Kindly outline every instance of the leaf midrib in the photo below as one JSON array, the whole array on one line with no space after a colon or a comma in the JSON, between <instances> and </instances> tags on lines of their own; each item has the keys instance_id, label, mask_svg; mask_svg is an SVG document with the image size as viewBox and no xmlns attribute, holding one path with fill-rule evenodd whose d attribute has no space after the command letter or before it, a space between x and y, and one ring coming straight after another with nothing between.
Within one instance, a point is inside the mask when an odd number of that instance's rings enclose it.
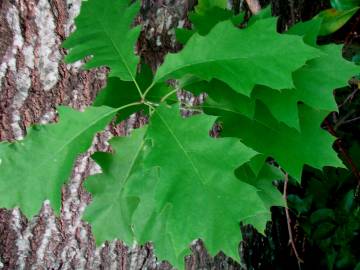
<instances>
[{"instance_id":1,"label":"leaf midrib","mask_svg":"<svg viewBox=\"0 0 360 270\"><path fill-rule=\"evenodd\" d=\"M111 34L107 31L107 27L104 26L103 21L104 20L99 20L98 15L93 13L93 15L98 23L99 24L106 35L111 42L111 43L120 57L123 64L126 68L131 78L136 85L137 85L137 83L134 76L131 71L130 68L125 60L124 56L122 55L121 51L118 47L116 43L113 39ZM109 12L107 12L110 7L109 5L104 9L104 13L108 14L107 13Z\"/></svg>"},{"instance_id":2,"label":"leaf midrib","mask_svg":"<svg viewBox=\"0 0 360 270\"><path fill-rule=\"evenodd\" d=\"M243 61L247 60L253 62L255 58L256 59L260 57L273 57L278 55L276 54L265 54L260 56L257 54L258 55L244 56L239 56L214 59L204 57L204 59L200 59L187 64L184 64L171 71L167 72L162 75L158 77L156 73L155 77L154 82L157 82L171 74L180 70L185 69L189 67L210 63L218 62L235 61ZM307 60L303 60L303 65L304 65L306 61L317 59L319 56L315 57L315 56ZM169 57L172 57L178 55L173 53L174 54L169 54L168 58ZM161 66L160 69L158 70L161 70Z\"/></svg>"},{"instance_id":3,"label":"leaf midrib","mask_svg":"<svg viewBox=\"0 0 360 270\"><path fill-rule=\"evenodd\" d=\"M112 208L114 204L115 202L116 204L115 198L119 198L121 196L119 196L123 191L123 189L130 176L130 175L132 172L136 162L145 143L144 137L143 135L141 142L138 147L135 153L128 169L125 175L123 175L125 176L120 178L121 183L118 183L121 185L117 193L116 191L116 196L113 196L114 200L113 201L114 203L112 204L111 205ZM117 178L115 177L114 177L115 179ZM127 139L129 139L128 137Z\"/></svg>"},{"instance_id":4,"label":"leaf midrib","mask_svg":"<svg viewBox=\"0 0 360 270\"><path fill-rule=\"evenodd\" d=\"M200 181L204 186L206 185L206 181L200 173L200 172L195 165L195 164L191 157L179 139L170 127L167 122L161 115L159 112L156 112L160 119L168 130L171 135L174 139L176 143L177 143L179 147L183 152L186 157L189 161L195 172L197 174Z\"/></svg>"}]
</instances>

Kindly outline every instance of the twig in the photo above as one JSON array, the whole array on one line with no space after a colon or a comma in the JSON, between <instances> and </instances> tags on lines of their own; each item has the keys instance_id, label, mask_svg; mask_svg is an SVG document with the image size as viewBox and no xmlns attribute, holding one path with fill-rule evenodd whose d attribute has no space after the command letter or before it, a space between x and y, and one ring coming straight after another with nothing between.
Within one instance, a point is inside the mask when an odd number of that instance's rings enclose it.
<instances>
[{"instance_id":1,"label":"twig","mask_svg":"<svg viewBox=\"0 0 360 270\"><path fill-rule=\"evenodd\" d=\"M285 211L287 222L288 231L289 235L289 243L291 246L298 263L299 269L301 269L301 265L303 262L303 261L300 257L295 244L293 237L291 225L291 221L289 211L287 200L287 195L288 179L288 175L289 174L285 173L285 177L284 186L283 195L285 206Z\"/></svg>"},{"instance_id":2,"label":"twig","mask_svg":"<svg viewBox=\"0 0 360 270\"><path fill-rule=\"evenodd\" d=\"M334 131L338 130L339 127L347 121L347 119L355 113L357 112L354 110L350 110L345 116L336 121L334 127L333 126Z\"/></svg>"},{"instance_id":3,"label":"twig","mask_svg":"<svg viewBox=\"0 0 360 270\"><path fill-rule=\"evenodd\" d=\"M348 120L344 121L343 124L347 124L360 120L360 117L358 117Z\"/></svg>"},{"instance_id":4,"label":"twig","mask_svg":"<svg viewBox=\"0 0 360 270\"><path fill-rule=\"evenodd\" d=\"M359 90L359 88L357 88L348 96L347 97L342 104L341 104L337 107L340 108L346 104L348 102L353 99L356 94Z\"/></svg>"}]
</instances>

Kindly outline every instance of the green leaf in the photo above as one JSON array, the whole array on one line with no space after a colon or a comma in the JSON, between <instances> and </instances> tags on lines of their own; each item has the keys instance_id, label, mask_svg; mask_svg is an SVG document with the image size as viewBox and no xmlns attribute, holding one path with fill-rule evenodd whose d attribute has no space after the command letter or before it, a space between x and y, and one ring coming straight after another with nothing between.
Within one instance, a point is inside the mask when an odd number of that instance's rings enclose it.
<instances>
[{"instance_id":1,"label":"green leaf","mask_svg":"<svg viewBox=\"0 0 360 270\"><path fill-rule=\"evenodd\" d=\"M116 113L114 109L107 107L88 108L85 112L78 112L66 107L59 107L60 120L59 123L42 126L35 126L30 129L25 140L13 143L4 143L0 144L0 168L1 172L0 177L0 207L13 208L19 206L24 213L30 218L38 212L44 200L48 199L56 211L59 211L61 198L61 187L69 178L75 158L89 148L96 132L101 131Z\"/></svg>"},{"instance_id":2,"label":"green leaf","mask_svg":"<svg viewBox=\"0 0 360 270\"><path fill-rule=\"evenodd\" d=\"M268 5L267 7L260 10L259 13L256 14L250 17L248 24L248 25L252 25L254 23L259 20L268 19L272 17L272 10L271 5Z\"/></svg>"},{"instance_id":3,"label":"green leaf","mask_svg":"<svg viewBox=\"0 0 360 270\"><path fill-rule=\"evenodd\" d=\"M213 80L208 83L198 82L195 79L193 84L189 78L190 85L185 84L185 89L197 95L202 92L206 92L208 96L204 104L200 105L204 112L211 115L221 116L225 116L229 113L238 114L253 119L255 112L256 99L262 101L268 108L273 116L278 120L284 123L288 126L300 130L300 125L299 121L297 103L300 101L295 89L286 89L279 91L267 87L257 86L254 89L250 98L236 92L223 82L217 80Z\"/></svg>"},{"instance_id":4,"label":"green leaf","mask_svg":"<svg viewBox=\"0 0 360 270\"><path fill-rule=\"evenodd\" d=\"M348 10L354 8L358 6L360 6L360 0L331 0L331 6L334 8L338 10Z\"/></svg>"},{"instance_id":5,"label":"green leaf","mask_svg":"<svg viewBox=\"0 0 360 270\"><path fill-rule=\"evenodd\" d=\"M333 210L328 208L323 208L318 210L317 210L311 214L310 219L310 223L313 224L317 224L330 221L331 222L335 222L335 214Z\"/></svg>"},{"instance_id":6,"label":"green leaf","mask_svg":"<svg viewBox=\"0 0 360 270\"><path fill-rule=\"evenodd\" d=\"M151 142L152 147L142 162L145 169L158 171L151 177L142 178L143 184L132 184L129 188L128 194L134 195L137 193L140 199L140 204L134 215L133 222L134 233L140 242L153 241L158 255L161 259L167 259L180 268L183 263L183 255L187 253L189 243L193 240L199 238L204 240L209 252L213 255L222 250L228 255L238 259L237 247L241 237L238 222L251 223L262 232L269 217L269 210L259 196L257 189L237 179L234 173L235 169L255 156L256 152L244 146L238 139L230 138L214 139L209 136L209 130L214 123L215 117L203 115L197 115L187 119L182 119L176 106L169 108L161 106L154 113L151 119L146 138ZM203 226L210 223L212 226Z\"/></svg>"},{"instance_id":7,"label":"green leaf","mask_svg":"<svg viewBox=\"0 0 360 270\"><path fill-rule=\"evenodd\" d=\"M233 13L229 10L222 9L217 7L213 7L213 8L207 10L206 13L202 14L194 13L190 13L189 17L196 31L201 35L207 35L210 31L217 23L230 19L233 15Z\"/></svg>"},{"instance_id":8,"label":"green leaf","mask_svg":"<svg viewBox=\"0 0 360 270\"><path fill-rule=\"evenodd\" d=\"M310 106L319 110L323 110L328 112L337 111L337 105L333 93L335 89L346 86L350 78L355 74L360 73L360 68L342 57L342 46L338 45L326 45L319 48L325 53L320 57L310 61L303 67L293 73L294 82L296 89L290 89L278 91L264 87L256 87L253 93L253 97L262 101L269 109L275 118L281 121L290 127L299 128L298 107L297 105L299 101L303 102Z\"/></svg>"},{"instance_id":9,"label":"green leaf","mask_svg":"<svg viewBox=\"0 0 360 270\"><path fill-rule=\"evenodd\" d=\"M114 77L109 77L107 81L106 87L100 91L95 100L93 104L95 106L103 106L101 105L109 106L114 108L118 108L131 103L136 102L140 102L141 98L138 91L134 81L124 81L118 78ZM142 89L145 89L152 83L153 75L151 70L148 66L144 65L141 68L141 72L136 75L136 81L138 82L138 86Z\"/></svg>"},{"instance_id":10,"label":"green leaf","mask_svg":"<svg viewBox=\"0 0 360 270\"><path fill-rule=\"evenodd\" d=\"M190 77L186 80L181 81L186 89L197 94L200 92L204 92L208 93L209 97L204 105L202 106L206 113L220 116L229 112L238 113L246 116L252 119L256 100L262 101L268 108L274 117L288 126L300 130L299 114L298 109L298 102L303 102L314 108L330 112L337 111L337 105L333 93L334 89L342 87L347 85L349 79L360 71L359 67L344 59L341 54L341 46L337 45L328 45L319 47L323 53L321 57L311 60L303 67L293 73L294 82L296 89L284 89L279 91L267 87L261 86L255 87L250 98L236 92L223 83L218 81L214 80L204 86L194 77ZM329 65L330 62L335 64Z\"/></svg>"},{"instance_id":11,"label":"green leaf","mask_svg":"<svg viewBox=\"0 0 360 270\"><path fill-rule=\"evenodd\" d=\"M314 18L314 19L304 22L300 22L291 27L286 33L287 34L298 35L302 36L305 43L314 47L317 47L317 38L319 34L323 20L322 18Z\"/></svg>"},{"instance_id":12,"label":"green leaf","mask_svg":"<svg viewBox=\"0 0 360 270\"><path fill-rule=\"evenodd\" d=\"M337 227L336 225L330 222L326 222L319 224L314 231L312 235L312 238L316 241L321 241L329 237L333 236Z\"/></svg>"},{"instance_id":13,"label":"green leaf","mask_svg":"<svg viewBox=\"0 0 360 270\"><path fill-rule=\"evenodd\" d=\"M136 171L140 166L139 162L141 153L145 144L144 137L147 128L144 128L133 131L130 137L118 137L111 140L110 143L115 152L114 154L104 153L95 153L93 156L94 160L102 167L102 173L88 178L85 183L87 190L91 192L93 199L92 203L88 207L85 214L85 219L91 223L93 231L96 237L96 242L100 244L107 240L113 240L115 237L124 241L130 246L133 242L133 233L131 227L131 217L139 202L137 197L131 196L127 196L124 188L127 182L130 181Z\"/></svg>"},{"instance_id":14,"label":"green leaf","mask_svg":"<svg viewBox=\"0 0 360 270\"><path fill-rule=\"evenodd\" d=\"M337 106L332 92L336 89L347 85L350 78L360 72L360 67L356 66L355 64L345 60L342 56L342 45L328 45L320 47L324 54L320 57L310 61L303 67L294 73L294 83L297 90L296 92L300 100L316 109L329 111L337 111Z\"/></svg>"},{"instance_id":15,"label":"green leaf","mask_svg":"<svg viewBox=\"0 0 360 270\"><path fill-rule=\"evenodd\" d=\"M298 213L299 215L303 215L307 213L311 208L311 206L313 198L312 196L308 196L303 199L299 196L294 194L290 194L287 198L288 199L288 203L291 209L295 209Z\"/></svg>"},{"instance_id":16,"label":"green leaf","mask_svg":"<svg viewBox=\"0 0 360 270\"><path fill-rule=\"evenodd\" d=\"M338 30L350 20L352 16L356 13L359 8L360 7L355 7L355 8L348 10L341 11L334 9L328 9L321 12L316 16L319 17L323 19L323 22L320 31L319 35L322 36L328 35L337 31Z\"/></svg>"},{"instance_id":17,"label":"green leaf","mask_svg":"<svg viewBox=\"0 0 360 270\"><path fill-rule=\"evenodd\" d=\"M201 107L207 114L219 116L226 115L230 112L231 113L240 114L250 118L254 117L255 107L255 101L246 96L238 93L233 90L228 86L220 81L213 80L204 88L204 92L205 92L209 95L204 104L201 105Z\"/></svg>"},{"instance_id":18,"label":"green leaf","mask_svg":"<svg viewBox=\"0 0 360 270\"><path fill-rule=\"evenodd\" d=\"M212 81L206 86L201 88L201 90L208 93L209 97L203 107L204 111L214 115L223 115L223 112L230 111L242 114L252 119L255 100L260 99L269 109L275 118L289 126L300 130L297 106L298 102L304 102L314 108L330 112L337 111L337 106L333 94L333 90L347 85L348 79L359 72L359 68L344 59L341 54L342 48L336 45L327 45L318 47L323 53L321 57L308 61L306 65L293 73L293 78L296 89L283 89L279 91L266 87L260 86L256 87L252 93L251 99L246 99L243 95L237 94L229 88L219 82ZM289 30L288 34L303 36L304 41L310 45L315 46L322 19L318 18L304 23L298 24ZM191 77L183 77L180 81L186 89L196 94L200 91L194 91L194 85L199 84L198 79L190 76ZM335 64L329 65L330 62Z\"/></svg>"},{"instance_id":19,"label":"green leaf","mask_svg":"<svg viewBox=\"0 0 360 270\"><path fill-rule=\"evenodd\" d=\"M95 100L93 105L96 106L104 106L103 105L115 108L119 108L135 102L140 102L141 98L138 91L137 86L133 81L123 81L115 77L109 77L105 88L100 91ZM146 99L151 102L160 102L162 98L173 90L166 82L162 82L152 86L151 91L147 94ZM143 65L139 74L137 74L136 80L140 89L147 89L151 84L153 77L152 72L149 67ZM129 107L121 110L118 120L123 120L134 113L142 110L146 113L148 107L144 104L141 104ZM175 94L174 97L167 98L167 101L175 102L178 101Z\"/></svg>"},{"instance_id":20,"label":"green leaf","mask_svg":"<svg viewBox=\"0 0 360 270\"><path fill-rule=\"evenodd\" d=\"M262 199L266 207L269 208L272 206L284 206L284 200L281 193L279 191L273 184L274 181L284 179L284 175L279 168L266 164L262 158L262 165L259 171L253 169L250 162L242 166L236 170L236 176L243 181L257 188L259 197ZM257 156L255 159L259 157Z\"/></svg>"},{"instance_id":21,"label":"green leaf","mask_svg":"<svg viewBox=\"0 0 360 270\"><path fill-rule=\"evenodd\" d=\"M248 96L250 95L251 91L256 84L264 85L274 89L280 89L293 88L292 72L304 65L306 61L321 55L318 50L304 44L300 37L287 35L281 35L276 32L276 20L272 18L256 21L251 27L241 30L233 26L230 21L221 22L216 25L206 37L194 34L180 53L167 55L164 63L158 70L155 76L154 82L163 81L170 78L180 78L187 74L191 74L205 80L209 80L215 78L223 81L238 92Z\"/></svg>"},{"instance_id":22,"label":"green leaf","mask_svg":"<svg viewBox=\"0 0 360 270\"><path fill-rule=\"evenodd\" d=\"M224 8L226 8L226 3L223 1L200 0L199 3L195 9L195 11L189 13L189 18L192 24L192 29L176 29L176 36L178 41L183 44L186 44L191 37L196 32L201 35L207 35L214 26L221 21L225 21L230 19L235 21L241 20L241 16L234 17L233 12Z\"/></svg>"},{"instance_id":23,"label":"green leaf","mask_svg":"<svg viewBox=\"0 0 360 270\"><path fill-rule=\"evenodd\" d=\"M357 65L360 65L360 52L359 52L353 56L351 60L353 62Z\"/></svg>"},{"instance_id":24,"label":"green leaf","mask_svg":"<svg viewBox=\"0 0 360 270\"><path fill-rule=\"evenodd\" d=\"M71 49L69 54L66 58L66 62L71 63L83 59L88 56L93 56L84 66L88 69L96 67L105 66L111 68L110 77L118 77L123 80L129 81L134 80L136 72L136 68L140 58L134 54L136 42L140 32L140 26L131 28L135 16L139 10L139 5L138 0L135 4L129 5L129 0L89 0L82 3L80 15L75 19L76 30L63 44L64 48Z\"/></svg>"},{"instance_id":25,"label":"green leaf","mask_svg":"<svg viewBox=\"0 0 360 270\"><path fill-rule=\"evenodd\" d=\"M244 144L265 155L274 158L281 166L285 170L293 177L300 182L303 166L306 164L321 169L326 166L344 167L332 147L334 140L332 136L320 127L323 120L328 112L314 110L305 105L298 104L300 124L300 132L281 123L272 117L267 108L263 104L257 103L254 119L247 118L238 114L230 114L220 119L223 127L222 135L240 138Z\"/></svg>"},{"instance_id":26,"label":"green leaf","mask_svg":"<svg viewBox=\"0 0 360 270\"><path fill-rule=\"evenodd\" d=\"M265 104L273 116L279 121L283 122L289 127L294 128L300 131L300 124L298 112L298 108L297 104L300 100L297 94L297 90L293 89L285 89L280 91L271 89L266 87L256 87L253 92L252 97L261 101Z\"/></svg>"},{"instance_id":27,"label":"green leaf","mask_svg":"<svg viewBox=\"0 0 360 270\"><path fill-rule=\"evenodd\" d=\"M196 31L191 29L182 28L178 28L175 30L176 38L177 42L178 42L184 45L185 44L186 44L191 37Z\"/></svg>"},{"instance_id":28,"label":"green leaf","mask_svg":"<svg viewBox=\"0 0 360 270\"><path fill-rule=\"evenodd\" d=\"M109 77L107 81L106 87L100 91L95 100L93 106L97 107L100 106L108 106L113 108L117 108L132 103L140 101L139 94L135 85L133 82L123 81L118 78L113 77ZM147 109L143 103L138 105L126 108L120 112L117 120L124 120L132 114L139 111Z\"/></svg>"},{"instance_id":29,"label":"green leaf","mask_svg":"<svg viewBox=\"0 0 360 270\"><path fill-rule=\"evenodd\" d=\"M227 0L199 0L198 3L198 4L195 8L196 13L203 15L208 12L208 10L215 7L217 8L226 9L227 7Z\"/></svg>"},{"instance_id":30,"label":"green leaf","mask_svg":"<svg viewBox=\"0 0 360 270\"><path fill-rule=\"evenodd\" d=\"M192 24L192 29L176 29L176 36L178 41L185 45L192 35L196 32L201 35L207 35L210 31L217 23L228 20L231 20L234 25L236 26L240 24L244 21L245 13L241 13L235 16L232 11L226 8L226 1L212 1L206 0L204 1L200 0L198 6L196 7L194 12L189 12L189 18Z\"/></svg>"}]
</instances>

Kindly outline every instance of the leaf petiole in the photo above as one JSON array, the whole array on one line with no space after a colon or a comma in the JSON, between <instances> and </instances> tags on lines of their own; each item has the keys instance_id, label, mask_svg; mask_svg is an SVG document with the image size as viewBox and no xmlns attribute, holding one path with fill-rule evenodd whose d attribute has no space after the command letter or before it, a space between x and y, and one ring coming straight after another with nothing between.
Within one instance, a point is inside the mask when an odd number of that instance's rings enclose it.
<instances>
[{"instance_id":1,"label":"leaf petiole","mask_svg":"<svg viewBox=\"0 0 360 270\"><path fill-rule=\"evenodd\" d=\"M175 89L173 90L167 94L163 97L162 98L160 102L162 103L163 102L168 98L174 94L178 92L178 89Z\"/></svg>"},{"instance_id":2,"label":"leaf petiole","mask_svg":"<svg viewBox=\"0 0 360 270\"><path fill-rule=\"evenodd\" d=\"M145 100L146 96L153 87L155 84L153 81L150 86L146 89L142 95L142 99Z\"/></svg>"},{"instance_id":3,"label":"leaf petiole","mask_svg":"<svg viewBox=\"0 0 360 270\"><path fill-rule=\"evenodd\" d=\"M130 107L143 104L145 102L133 102L135 103L130 103L121 107L120 107L115 110L120 111L129 107Z\"/></svg>"}]
</instances>

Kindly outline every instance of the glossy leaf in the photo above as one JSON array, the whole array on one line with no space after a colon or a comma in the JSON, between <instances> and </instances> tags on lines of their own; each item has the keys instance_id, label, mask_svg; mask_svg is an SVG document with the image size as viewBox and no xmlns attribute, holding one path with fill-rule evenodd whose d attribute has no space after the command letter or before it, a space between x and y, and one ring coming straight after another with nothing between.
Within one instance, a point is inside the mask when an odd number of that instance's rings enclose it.
<instances>
[{"instance_id":1,"label":"glossy leaf","mask_svg":"<svg viewBox=\"0 0 360 270\"><path fill-rule=\"evenodd\" d=\"M360 6L360 0L331 0L331 6L336 9L339 10L347 10Z\"/></svg>"},{"instance_id":2,"label":"glossy leaf","mask_svg":"<svg viewBox=\"0 0 360 270\"><path fill-rule=\"evenodd\" d=\"M352 16L356 13L359 8L360 7L355 7L355 8L348 10L341 11L341 10L332 9L328 9L321 12L318 16L319 17L323 19L323 22L320 31L320 35L323 36L328 35L335 32L340 29L343 25L350 20Z\"/></svg>"}]
</instances>

